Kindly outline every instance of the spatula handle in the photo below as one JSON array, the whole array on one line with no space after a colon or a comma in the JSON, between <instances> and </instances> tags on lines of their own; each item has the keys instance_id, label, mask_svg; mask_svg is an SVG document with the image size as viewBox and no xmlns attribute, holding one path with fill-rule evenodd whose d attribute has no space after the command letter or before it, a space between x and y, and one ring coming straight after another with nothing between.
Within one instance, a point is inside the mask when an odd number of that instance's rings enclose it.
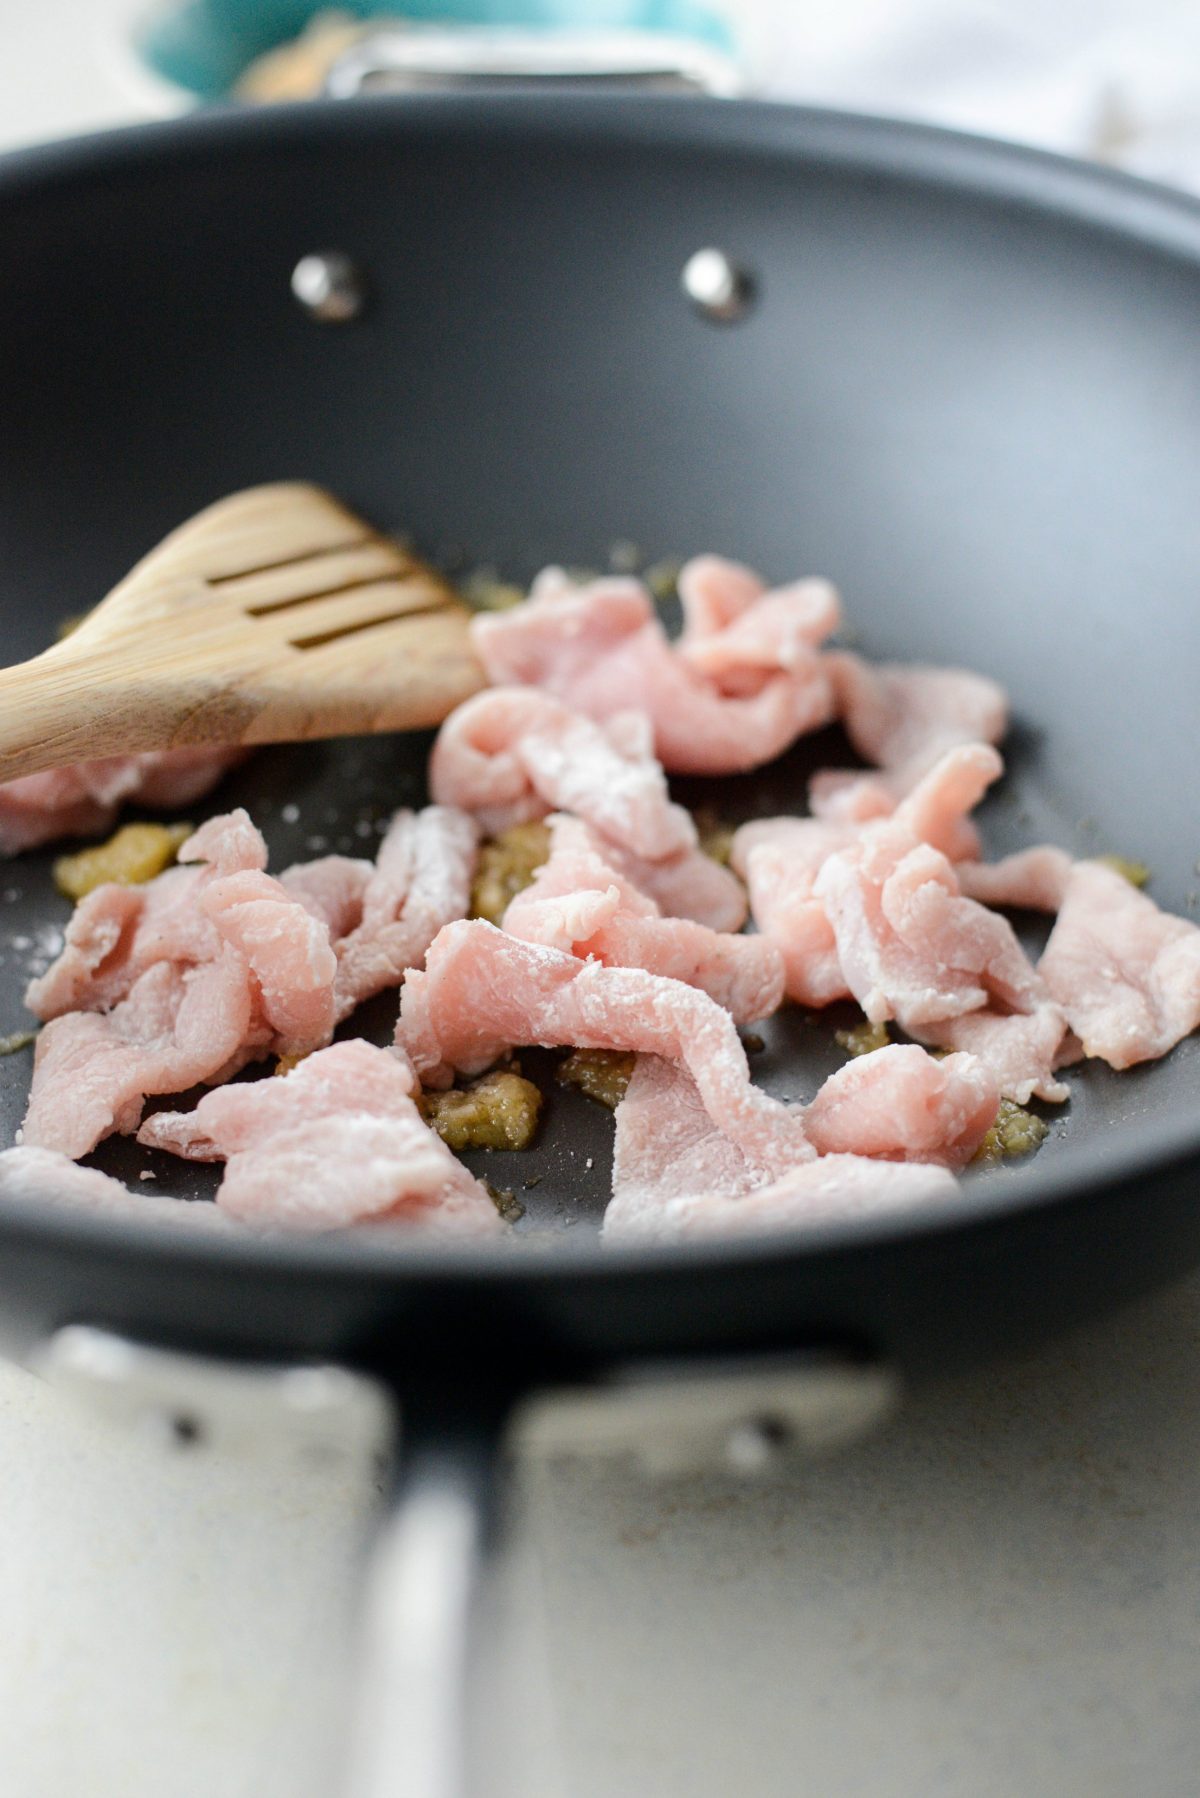
<instances>
[{"instance_id":1,"label":"spatula handle","mask_svg":"<svg viewBox=\"0 0 1200 1798\"><path fill-rule=\"evenodd\" d=\"M104 666L104 655L82 655L67 642L18 667L0 670L0 782L85 760L170 747L180 714L177 700L167 706L150 691L131 686L126 665L118 678Z\"/></svg>"}]
</instances>

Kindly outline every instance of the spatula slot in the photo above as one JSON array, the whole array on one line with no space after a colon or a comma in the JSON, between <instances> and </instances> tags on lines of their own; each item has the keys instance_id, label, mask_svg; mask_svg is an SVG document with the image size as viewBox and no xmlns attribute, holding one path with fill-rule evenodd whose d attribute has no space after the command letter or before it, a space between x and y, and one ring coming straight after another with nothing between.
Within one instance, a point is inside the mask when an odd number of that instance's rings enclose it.
<instances>
[{"instance_id":1,"label":"spatula slot","mask_svg":"<svg viewBox=\"0 0 1200 1798\"><path fill-rule=\"evenodd\" d=\"M374 533L366 533L337 542L317 551L311 549L285 557L255 564L250 567L219 575L207 576L208 585L218 587L257 575L297 566L310 562L348 552L379 540Z\"/></svg>"},{"instance_id":2,"label":"spatula slot","mask_svg":"<svg viewBox=\"0 0 1200 1798\"><path fill-rule=\"evenodd\" d=\"M89 616L82 644L0 672L0 778L12 779L81 761L190 744L274 741L429 727L480 684L480 671L468 641L468 614L445 579L409 551L310 484L276 483L231 495L189 520L158 545Z\"/></svg>"},{"instance_id":3,"label":"spatula slot","mask_svg":"<svg viewBox=\"0 0 1200 1798\"><path fill-rule=\"evenodd\" d=\"M385 613L333 629L308 636L289 639L291 646L299 650L314 649L381 626L399 622L405 622L443 610L446 606L446 600L440 600L436 603L423 607Z\"/></svg>"},{"instance_id":4,"label":"spatula slot","mask_svg":"<svg viewBox=\"0 0 1200 1798\"><path fill-rule=\"evenodd\" d=\"M255 617L273 616L305 606L314 601L335 597L361 589L380 585L380 577L377 573L341 582L280 601L246 606L244 610L248 616Z\"/></svg>"}]
</instances>

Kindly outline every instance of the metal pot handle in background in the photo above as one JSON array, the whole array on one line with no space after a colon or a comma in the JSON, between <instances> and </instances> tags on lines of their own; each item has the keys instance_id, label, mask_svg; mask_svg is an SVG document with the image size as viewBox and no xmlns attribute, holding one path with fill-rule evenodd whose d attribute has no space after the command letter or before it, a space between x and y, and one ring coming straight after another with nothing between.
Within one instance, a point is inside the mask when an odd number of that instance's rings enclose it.
<instances>
[{"instance_id":1,"label":"metal pot handle in background","mask_svg":"<svg viewBox=\"0 0 1200 1798\"><path fill-rule=\"evenodd\" d=\"M695 38L649 31L553 30L457 26L372 29L338 57L325 79L326 97L344 99L364 93L542 87L698 94L730 98L746 92L742 75L732 56Z\"/></svg>"}]
</instances>

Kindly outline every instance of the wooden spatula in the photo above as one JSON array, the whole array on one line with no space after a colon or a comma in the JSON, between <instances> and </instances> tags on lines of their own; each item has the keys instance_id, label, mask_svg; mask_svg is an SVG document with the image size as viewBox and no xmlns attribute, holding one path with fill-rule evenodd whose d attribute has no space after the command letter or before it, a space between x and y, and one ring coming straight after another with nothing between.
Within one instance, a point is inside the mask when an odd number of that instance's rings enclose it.
<instances>
[{"instance_id":1,"label":"wooden spatula","mask_svg":"<svg viewBox=\"0 0 1200 1798\"><path fill-rule=\"evenodd\" d=\"M106 755L200 744L259 744L431 726L484 683L467 636L468 613L443 579L314 485L283 483L256 487L221 500L176 530L138 564L68 638L27 663L0 672L0 780Z\"/></svg>"}]
</instances>

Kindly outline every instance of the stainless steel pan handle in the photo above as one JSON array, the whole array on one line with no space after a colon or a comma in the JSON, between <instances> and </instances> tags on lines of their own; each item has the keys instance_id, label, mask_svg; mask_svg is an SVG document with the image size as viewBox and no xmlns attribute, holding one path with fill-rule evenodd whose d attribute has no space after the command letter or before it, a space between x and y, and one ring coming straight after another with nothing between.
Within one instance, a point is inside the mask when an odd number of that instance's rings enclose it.
<instances>
[{"instance_id":1,"label":"stainless steel pan handle","mask_svg":"<svg viewBox=\"0 0 1200 1798\"><path fill-rule=\"evenodd\" d=\"M511 1409L513 1394L443 1389L402 1399L400 1445L392 1507L381 1526L367 1582L361 1687L346 1798L483 1798L487 1745L474 1734L479 1690L471 1676L488 1645L479 1636L480 1599L493 1544L498 1476L505 1437L523 1454L634 1455L651 1474L677 1475L723 1465L747 1476L760 1475L790 1455L812 1456L838 1449L868 1433L888 1415L898 1396L897 1378L879 1363L839 1353L813 1352L707 1362L690 1359L622 1368L586 1387L529 1394Z\"/></svg>"},{"instance_id":2,"label":"stainless steel pan handle","mask_svg":"<svg viewBox=\"0 0 1200 1798\"><path fill-rule=\"evenodd\" d=\"M470 1765L469 1661L476 1650L475 1601L489 1546L497 1465L511 1398L473 1377L403 1388L401 1399L388 1381L336 1366L288 1366L234 1361L153 1345L87 1324L58 1329L30 1358L31 1368L88 1409L179 1452L207 1448L285 1469L300 1480L308 1467L341 1464L361 1468L384 1461L391 1466L390 1486L365 1566L349 1755L337 1798L460 1798L477 1788Z\"/></svg>"},{"instance_id":3,"label":"stainless steel pan handle","mask_svg":"<svg viewBox=\"0 0 1200 1798\"><path fill-rule=\"evenodd\" d=\"M395 1471L366 1571L355 1711L343 1798L482 1798L486 1743L474 1740L471 1673L480 1649L477 1612L493 1544L499 1469L506 1440L524 1454L635 1455L651 1473L677 1474L723 1465L753 1477L788 1457L832 1451L870 1431L887 1415L899 1396L895 1375L878 1363L833 1350L721 1359L688 1358L615 1368L584 1387L531 1393L489 1384L476 1365L412 1385L335 1366L277 1366L222 1360L153 1345L82 1324L60 1328L32 1359L35 1369L89 1407L180 1448L208 1443L257 1460L269 1456L289 1466L390 1457Z\"/></svg>"},{"instance_id":4,"label":"stainless steel pan handle","mask_svg":"<svg viewBox=\"0 0 1200 1798\"><path fill-rule=\"evenodd\" d=\"M476 1613L492 1528L497 1465L506 1409L448 1411L406 1404L402 1413L399 1457L390 1508L382 1521L368 1570L363 1619L361 1672L347 1767L346 1798L460 1798L479 1789L471 1699L471 1665L480 1647Z\"/></svg>"}]
</instances>

